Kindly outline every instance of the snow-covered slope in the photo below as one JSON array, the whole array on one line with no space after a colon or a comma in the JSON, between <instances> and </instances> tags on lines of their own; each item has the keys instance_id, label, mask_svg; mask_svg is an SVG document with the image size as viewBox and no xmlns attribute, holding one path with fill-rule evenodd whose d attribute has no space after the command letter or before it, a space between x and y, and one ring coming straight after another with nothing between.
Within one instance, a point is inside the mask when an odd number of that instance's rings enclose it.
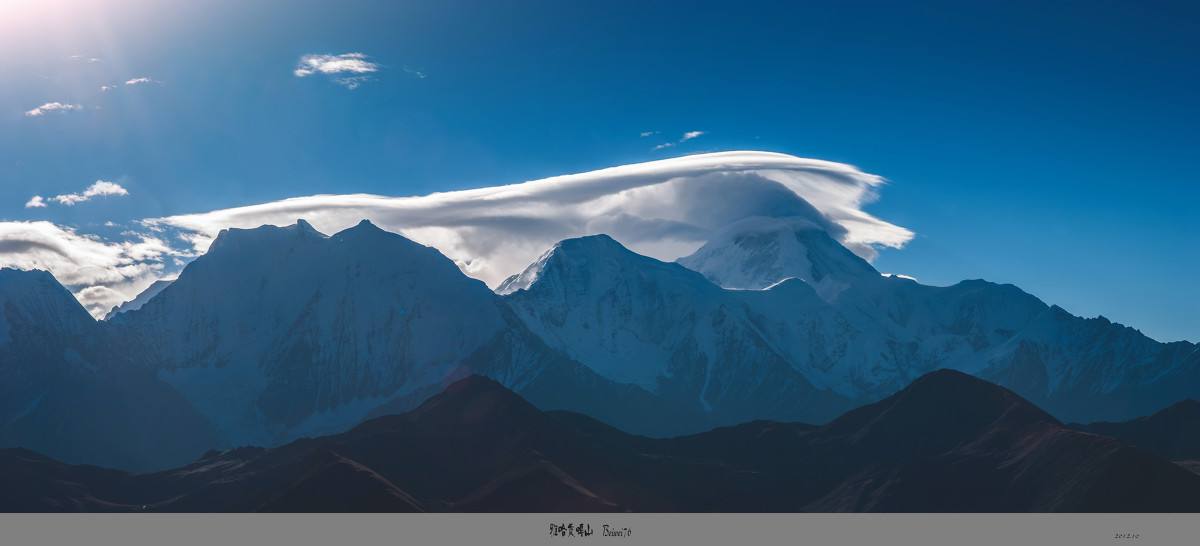
<instances>
[{"instance_id":1,"label":"snow-covered slope","mask_svg":"<svg viewBox=\"0 0 1200 546\"><path fill-rule=\"evenodd\" d=\"M1114 323L1103 317L1086 319L1075 316L1056 305L1047 308L1019 332L992 351L988 360L988 367L979 371L978 375L1007 385L1043 406L1064 421L1118 420L1151 414L1181 400L1200 397L1200 345L1184 342L1160 343L1129 327Z\"/></svg>"},{"instance_id":2,"label":"snow-covered slope","mask_svg":"<svg viewBox=\"0 0 1200 546\"><path fill-rule=\"evenodd\" d=\"M217 428L230 444L275 443L303 434L323 433L351 426L377 406L405 393L443 380L459 362L496 336L506 326L493 294L483 283L463 276L454 263L436 251L365 222L327 238L302 221L289 227L266 226L249 230L228 230L219 236L207 254L193 261L170 287L139 310L120 314L113 321L124 335L136 340L160 377L178 388Z\"/></svg>"},{"instance_id":3,"label":"snow-covered slope","mask_svg":"<svg viewBox=\"0 0 1200 546\"><path fill-rule=\"evenodd\" d=\"M671 425L697 427L694 418L672 409L639 388L611 381L557 352L528 330L499 297L479 281L466 277L453 262L435 250L365 222L327 238L302 220L293 226L224 231L205 255L193 261L170 287L139 309L120 314L104 324L109 340L127 346L143 366L180 391L217 430L220 446L279 444L299 437L343 431L368 417L409 410L450 382L475 372L491 376L544 408L583 411L637 432L668 432ZM661 418L644 418L644 411L660 414Z\"/></svg>"},{"instance_id":4,"label":"snow-covered slope","mask_svg":"<svg viewBox=\"0 0 1200 546\"><path fill-rule=\"evenodd\" d=\"M154 282L148 287L137 295L134 299L130 300L112 308L103 319L108 320L120 313L139 309L173 282L173 280L162 279Z\"/></svg>"},{"instance_id":5,"label":"snow-covered slope","mask_svg":"<svg viewBox=\"0 0 1200 546\"><path fill-rule=\"evenodd\" d=\"M1131 329L1104 320L1077 318L1014 287L974 279L946 287L926 286L900 277L884 277L822 232L788 221L762 219L727 231L682 263L701 269L708 277L767 290L722 290L689 271L632 253L604 236L564 241L500 289L532 330L549 343L607 378L636 383L658 393L672 393L690 377L730 376L722 387L739 396L743 385L761 385L781 367L805 389L834 396L825 400L867 403L891 394L921 375L940 368L956 369L1000 382L1072 421L1090 417L1119 418L1150 412L1183 398L1200 395L1200 354L1192 344L1160 344ZM778 419L780 410L767 401L741 415ZM701 398L706 408L716 407L706 381L688 393ZM799 398L805 409L793 415L813 416L823 414L810 399Z\"/></svg>"},{"instance_id":6,"label":"snow-covered slope","mask_svg":"<svg viewBox=\"0 0 1200 546\"><path fill-rule=\"evenodd\" d=\"M818 326L815 320L827 306L803 283L785 283L766 293L744 293L721 289L697 273L680 266L635 254L604 234L563 241L505 285L507 301L532 330L552 346L601 375L616 382L636 384L662 398L706 411L719 423L764 417L821 420L847 407L845 400L814 387L788 360L760 329L757 307L770 307L769 299L786 301L797 330ZM820 348L811 348L821 358L829 358Z\"/></svg>"},{"instance_id":7,"label":"snow-covered slope","mask_svg":"<svg viewBox=\"0 0 1200 546\"><path fill-rule=\"evenodd\" d=\"M799 278L813 287L824 299L832 301L844 290L855 283L875 281L880 275L871 265L836 241L823 229L803 218L781 218L753 217L736 222L719 232L696 252L677 261L684 266L701 273L717 285L732 289L764 289L788 278Z\"/></svg>"},{"instance_id":8,"label":"snow-covered slope","mask_svg":"<svg viewBox=\"0 0 1200 546\"><path fill-rule=\"evenodd\" d=\"M639 255L604 235L562 241L493 293L435 250L364 223L329 237L306 224L222 232L206 254L187 266L176 281L139 307L98 323L47 273L0 270L0 444L33 447L62 459L141 469L176 464L209 448L248 444L275 445L302 436L343 431L368 417L410 409L449 382L475 372L491 376L544 409L567 409L586 413L632 433L662 435L696 432L719 424L766 418L820 422L857 404L887 397L929 371L949 367L1001 383L1068 421L1118 420L1152 412L1183 398L1200 396L1200 347L1187 343L1162 344L1106 319L1081 319L1011 286L975 280L938 288L897 277L884 277L821 230L787 219L758 219L730 228L689 258L670 264ZM746 289L724 289L714 279Z\"/></svg>"}]
</instances>

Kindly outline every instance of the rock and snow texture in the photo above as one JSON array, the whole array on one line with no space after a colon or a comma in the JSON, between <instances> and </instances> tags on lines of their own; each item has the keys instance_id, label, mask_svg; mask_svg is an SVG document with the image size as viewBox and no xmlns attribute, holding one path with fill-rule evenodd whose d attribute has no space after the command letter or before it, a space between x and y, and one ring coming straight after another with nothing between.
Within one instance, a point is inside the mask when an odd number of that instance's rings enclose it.
<instances>
[{"instance_id":1,"label":"rock and snow texture","mask_svg":"<svg viewBox=\"0 0 1200 546\"><path fill-rule=\"evenodd\" d=\"M1081 319L1013 287L975 280L939 288L896 277L884 277L824 232L792 218L758 218L733 225L692 255L674 264L636 254L605 234L562 241L493 292L436 250L364 223L329 237L307 224L226 231L166 289L134 308L97 323L49 273L0 270L0 440L23 445L46 428L77 431L78 441L45 449L63 459L138 467L175 463L204 446L275 445L302 436L342 431L371 416L408 409L458 376L484 372L545 408L583 411L629 431L666 436L755 419L820 422L851 407L888 396L925 373L941 368L957 369L1008 386L1065 421L1117 420L1150 413L1183 398L1200 396L1200 348L1189 343L1162 344L1106 319ZM86 441L101 435L124 435L127 450L87 460Z\"/></svg>"},{"instance_id":2,"label":"rock and snow texture","mask_svg":"<svg viewBox=\"0 0 1200 546\"><path fill-rule=\"evenodd\" d=\"M870 281L881 276L870 264L833 239L826 230L807 219L795 217L782 218L752 217L734 223L716 234L712 239L691 255L679 259L678 263L703 274L717 285L731 289L763 289L789 278L799 278L811 286L825 299L831 301L852 284L865 280Z\"/></svg>"},{"instance_id":3,"label":"rock and snow texture","mask_svg":"<svg viewBox=\"0 0 1200 546\"><path fill-rule=\"evenodd\" d=\"M321 434L350 426L389 399L443 380L462 360L496 336L505 325L494 295L483 283L463 276L455 264L436 251L365 222L327 238L303 221L293 226L224 231L207 254L190 264L169 288L141 309L119 315L114 323L138 342L161 378L179 389L214 424L231 445L273 443L302 434Z\"/></svg>"},{"instance_id":4,"label":"rock and snow texture","mask_svg":"<svg viewBox=\"0 0 1200 546\"><path fill-rule=\"evenodd\" d=\"M806 285L782 286L767 293L742 293L721 289L699 274L674 263L663 262L634 253L606 235L564 240L505 286L511 290L505 298L525 323L551 346L614 382L635 384L659 396L712 413L718 421L729 422L762 416L820 419L847 408L846 401L833 393L817 389L787 361L761 328L780 307L772 307L768 299L779 298L788 301L789 323L805 337L807 329L818 327L815 320L823 304Z\"/></svg>"},{"instance_id":5,"label":"rock and snow texture","mask_svg":"<svg viewBox=\"0 0 1200 546\"><path fill-rule=\"evenodd\" d=\"M676 393L690 376L705 378L697 392L708 410L722 396L735 396L749 386L785 379L831 407L846 399L862 404L889 395L924 373L941 368L958 369L1007 385L1066 419L1077 420L1096 415L1112 418L1144 414L1180 398L1200 394L1200 353L1189 343L1163 344L1107 320L1077 318L1014 287L975 280L944 287L927 286L899 277L885 277L823 233L789 220L761 219L731 228L681 263L705 273L706 279L676 266L634 254L605 236L563 241L534 264L502 285L506 298L531 329L555 347L609 379L639 384L657 393ZM823 412L809 405L797 414L816 421ZM738 370L714 392L710 379ZM709 280L741 289L725 291ZM771 413L763 403L761 417L779 417ZM771 376L783 366L789 373Z\"/></svg>"}]
</instances>

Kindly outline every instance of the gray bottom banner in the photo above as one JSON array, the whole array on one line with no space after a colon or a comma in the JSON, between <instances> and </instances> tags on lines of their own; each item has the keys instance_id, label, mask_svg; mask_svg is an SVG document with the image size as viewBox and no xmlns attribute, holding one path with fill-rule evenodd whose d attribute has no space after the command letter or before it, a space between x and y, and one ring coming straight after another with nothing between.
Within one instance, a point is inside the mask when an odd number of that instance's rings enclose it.
<instances>
[{"instance_id":1,"label":"gray bottom banner","mask_svg":"<svg viewBox=\"0 0 1200 546\"><path fill-rule=\"evenodd\" d=\"M901 514L617 514L419 514L415 515L371 514L298 514L254 515L242 514L10 515L0 515L0 546L140 546L218 546L229 545L278 546L493 545L813 545L850 546L1017 545L1200 545L1200 514L1063 514Z\"/></svg>"}]
</instances>

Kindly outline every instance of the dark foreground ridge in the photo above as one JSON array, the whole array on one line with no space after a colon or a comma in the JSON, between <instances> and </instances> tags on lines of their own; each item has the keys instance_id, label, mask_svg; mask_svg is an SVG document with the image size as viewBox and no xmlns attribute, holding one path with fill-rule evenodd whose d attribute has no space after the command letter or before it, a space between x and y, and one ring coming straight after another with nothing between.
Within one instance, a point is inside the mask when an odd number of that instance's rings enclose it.
<instances>
[{"instance_id":1,"label":"dark foreground ridge","mask_svg":"<svg viewBox=\"0 0 1200 546\"><path fill-rule=\"evenodd\" d=\"M1084 425L1072 425L1077 429L1113 437L1123 442L1146 450L1168 459L1180 461L1185 460L1200 460L1200 401L1190 399L1182 401L1151 415L1123 422L1101 422Z\"/></svg>"},{"instance_id":2,"label":"dark foreground ridge","mask_svg":"<svg viewBox=\"0 0 1200 546\"><path fill-rule=\"evenodd\" d=\"M1167 460L1100 435L1072 430L1010 391L958 372L938 371L926 375L888 399L849 412L824 426L758 421L684 437L657 439L629 435L578 413L543 412L494 381L478 376L462 379L409 413L375 418L343 434L297 441L274 449L244 448L210 453L184 468L137 475L95 467L66 465L24 449L0 450L0 511L391 512L426 511L509 512L704 511L1073 512L1200 512L1200 478Z\"/></svg>"}]
</instances>

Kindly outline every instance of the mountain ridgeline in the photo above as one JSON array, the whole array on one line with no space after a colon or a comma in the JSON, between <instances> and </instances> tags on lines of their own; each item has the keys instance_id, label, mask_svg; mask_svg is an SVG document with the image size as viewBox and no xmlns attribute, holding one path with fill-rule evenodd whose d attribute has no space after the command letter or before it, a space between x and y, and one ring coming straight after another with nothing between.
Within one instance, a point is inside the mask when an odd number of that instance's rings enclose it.
<instances>
[{"instance_id":1,"label":"mountain ridgeline","mask_svg":"<svg viewBox=\"0 0 1200 546\"><path fill-rule=\"evenodd\" d=\"M973 280L942 288L882 275L823 231L804 221L772 218L740 221L676 264L637 255L604 234L563 241L494 290L466 276L442 253L365 222L329 237L302 220L293 226L226 230L174 280L97 322L47 273L0 270L0 444L32 449L60 460L136 470L161 469L188 463L208 449L284 445L300 438L341 433L368 419L409 411L464 376L486 375L542 410L567 410L591 416L628 433L657 437L690 434L756 420L825 423L855 407L885 399L932 371L949 367L1006 387L1065 422L1116 421L1150 413L1187 398L1200 397L1200 351L1194 343L1159 343L1109 320L1077 318L1012 286ZM361 478L355 467L330 454L320 463ZM425 507L415 495L393 497ZM835 500L813 501L812 506L835 506Z\"/></svg>"}]
</instances>

